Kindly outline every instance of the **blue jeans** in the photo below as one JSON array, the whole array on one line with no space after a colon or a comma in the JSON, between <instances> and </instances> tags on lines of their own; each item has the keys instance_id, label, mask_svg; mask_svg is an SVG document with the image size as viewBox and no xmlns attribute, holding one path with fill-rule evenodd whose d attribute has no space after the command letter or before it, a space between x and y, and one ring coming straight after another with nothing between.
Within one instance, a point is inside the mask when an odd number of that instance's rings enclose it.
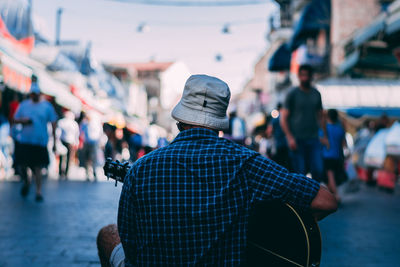
<instances>
[{"instance_id":1,"label":"blue jeans","mask_svg":"<svg viewBox=\"0 0 400 267\"><path fill-rule=\"evenodd\" d=\"M320 181L323 177L323 164L322 151L320 142L318 138L312 138L308 139L296 139L297 145L297 150L290 150L290 156L294 172L304 174L311 173L313 179Z\"/></svg>"}]
</instances>

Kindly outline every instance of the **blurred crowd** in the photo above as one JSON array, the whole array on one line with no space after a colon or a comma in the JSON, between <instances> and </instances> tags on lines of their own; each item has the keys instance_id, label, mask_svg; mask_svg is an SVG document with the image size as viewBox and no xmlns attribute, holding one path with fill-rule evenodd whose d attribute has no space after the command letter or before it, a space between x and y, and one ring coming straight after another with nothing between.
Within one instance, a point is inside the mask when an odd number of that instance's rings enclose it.
<instances>
[{"instance_id":1,"label":"blurred crowd","mask_svg":"<svg viewBox=\"0 0 400 267\"><path fill-rule=\"evenodd\" d=\"M40 159L40 151L26 149L24 143L32 143L35 138L42 140L47 148L49 158L56 170L59 179L69 179L71 165L85 169L86 181L96 181L98 176L96 168L102 166L106 158L110 158L114 160L134 162L139 158L155 149L168 145L171 139L159 134L157 125L152 124L142 134L104 122L100 114L94 111L82 112L78 115L58 107L51 100L40 94L40 88L35 87L34 80L30 94L24 96L15 92L7 97L9 101L3 101L0 110L0 179L6 179L15 175L20 176L22 181L27 180L27 167L31 167L30 162ZM384 115L378 119L366 119L358 128L346 129L347 122L341 119L347 117L333 108L322 112L322 124L319 130L318 142L316 156L323 159L322 172L313 178L326 183L330 190L340 199L336 189L338 185L361 176L368 182L374 181L373 173L376 168L366 162L364 154L368 145L375 134L381 130L389 128L395 122ZM283 106L280 102L271 114L265 114L263 123L256 126L249 131L244 118L239 117L236 110L232 109L229 115L230 119L229 129L222 134L226 138L259 152L264 156L273 160L291 171L312 174L311 166L316 164L314 160L302 170L297 167L293 149L288 142L287 134L282 128L282 112ZM52 110L47 110L48 115L44 115L39 112L37 116L47 128L45 133L40 133L36 136L27 126L35 123L33 113L38 112L27 105L36 101L40 103L49 103ZM40 164L42 173L46 173L49 164L45 160L45 164ZM26 154L34 154L33 158L26 158Z\"/></svg>"},{"instance_id":2,"label":"blurred crowd","mask_svg":"<svg viewBox=\"0 0 400 267\"><path fill-rule=\"evenodd\" d=\"M29 94L25 95L13 91L3 92L0 107L0 179L6 179L19 175L23 181L30 171L34 177L35 167L39 166L42 174L48 174L50 165L54 167L59 179L69 179L71 166L84 168L86 173L86 181L96 181L98 176L96 169L104 164L105 158L122 161L134 161L153 150L168 144L165 134L160 134L159 127L152 124L142 134L104 122L104 115L94 111L83 112L76 114L59 106L47 96L40 93L36 80L34 76ZM43 157L48 159L36 161L42 157L42 151L37 151L36 147L46 147L47 151Z\"/></svg>"}]
</instances>

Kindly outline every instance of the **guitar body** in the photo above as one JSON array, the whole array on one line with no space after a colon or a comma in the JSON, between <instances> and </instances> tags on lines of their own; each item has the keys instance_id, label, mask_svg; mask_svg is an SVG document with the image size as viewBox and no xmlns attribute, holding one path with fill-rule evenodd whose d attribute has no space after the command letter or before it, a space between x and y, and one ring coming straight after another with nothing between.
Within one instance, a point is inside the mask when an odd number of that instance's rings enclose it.
<instances>
[{"instance_id":1,"label":"guitar body","mask_svg":"<svg viewBox=\"0 0 400 267\"><path fill-rule=\"evenodd\" d=\"M318 225L311 214L298 212L290 205L278 202L261 202L254 207L249 218L247 249L247 266L270 266L289 267L302 266L306 267L311 266L319 266L321 254L321 238Z\"/></svg>"},{"instance_id":2,"label":"guitar body","mask_svg":"<svg viewBox=\"0 0 400 267\"><path fill-rule=\"evenodd\" d=\"M321 255L321 238L318 225L311 214L306 212L299 212L289 205L275 201L263 201L253 206L249 219L247 240L246 265L250 267L266 266L279 267L314 267L319 266ZM113 162L111 159L107 159L103 168L106 176L115 180L115 185L119 182L123 183L126 175L130 168L128 163Z\"/></svg>"}]
</instances>

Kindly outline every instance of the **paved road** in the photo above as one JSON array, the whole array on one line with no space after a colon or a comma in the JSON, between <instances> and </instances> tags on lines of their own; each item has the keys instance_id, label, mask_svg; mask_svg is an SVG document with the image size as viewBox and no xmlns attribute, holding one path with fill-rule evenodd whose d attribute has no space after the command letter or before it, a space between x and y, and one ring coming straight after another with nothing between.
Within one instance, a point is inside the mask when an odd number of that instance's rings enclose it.
<instances>
[{"instance_id":1,"label":"paved road","mask_svg":"<svg viewBox=\"0 0 400 267\"><path fill-rule=\"evenodd\" d=\"M99 266L95 241L98 229L102 226L116 221L117 207L121 185L115 188L111 182L100 182L94 183L78 181L61 181L47 180L44 186L45 201L41 203L35 203L33 190L27 199L22 199L19 195L20 183L12 182L0 182L0 267L11 266L15 267L24 266L36 267L49 266ZM355 194L344 196L343 204L338 212L320 223L320 227L323 234L323 249L322 266L377 266L382 267L400 266L400 193L388 194L380 191L376 188L370 188L362 187L362 190Z\"/></svg>"},{"instance_id":2,"label":"paved road","mask_svg":"<svg viewBox=\"0 0 400 267\"><path fill-rule=\"evenodd\" d=\"M44 194L45 199L43 203L35 203L33 190L26 200L19 196L19 183L6 182L0 183L0 266L28 266L32 267L53 266L99 266L95 241L97 232L103 225L116 222L118 200L121 186L115 188L112 183L97 183L72 181L68 182L49 181L45 183Z\"/></svg>"},{"instance_id":3,"label":"paved road","mask_svg":"<svg viewBox=\"0 0 400 267\"><path fill-rule=\"evenodd\" d=\"M400 266L400 187L397 187L394 194L390 194L375 187L372 188L363 186L358 193L343 196L343 203L337 212L320 222L323 243L322 266L337 267L391 267Z\"/></svg>"}]
</instances>

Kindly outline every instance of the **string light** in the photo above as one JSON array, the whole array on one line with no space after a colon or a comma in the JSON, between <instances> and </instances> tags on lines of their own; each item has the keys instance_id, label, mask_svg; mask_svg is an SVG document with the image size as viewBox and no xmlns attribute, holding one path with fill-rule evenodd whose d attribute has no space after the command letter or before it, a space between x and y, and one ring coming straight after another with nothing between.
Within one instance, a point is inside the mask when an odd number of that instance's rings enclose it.
<instances>
[{"instance_id":1,"label":"string light","mask_svg":"<svg viewBox=\"0 0 400 267\"><path fill-rule=\"evenodd\" d=\"M226 0L212 1L208 0L200 1L195 1L183 0L181 1L177 0L109 0L114 1L130 3L135 4L154 5L161 6L232 6L251 5L264 4L272 1L270 0L248 0L244 1L240 0Z\"/></svg>"},{"instance_id":2,"label":"string light","mask_svg":"<svg viewBox=\"0 0 400 267\"><path fill-rule=\"evenodd\" d=\"M139 24L137 28L137 32L141 33L145 33L150 31L150 27L144 22L143 22Z\"/></svg>"}]
</instances>

